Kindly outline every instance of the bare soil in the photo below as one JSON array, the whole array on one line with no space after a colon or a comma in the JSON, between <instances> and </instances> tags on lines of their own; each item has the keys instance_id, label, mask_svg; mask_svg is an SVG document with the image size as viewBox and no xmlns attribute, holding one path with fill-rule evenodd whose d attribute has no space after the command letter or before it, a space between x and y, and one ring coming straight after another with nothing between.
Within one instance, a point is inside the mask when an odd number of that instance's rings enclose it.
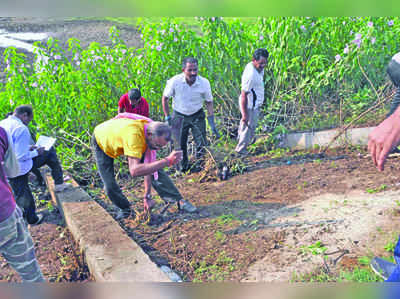
<instances>
[{"instance_id":1,"label":"bare soil","mask_svg":"<svg viewBox=\"0 0 400 299\"><path fill-rule=\"evenodd\" d=\"M169 265L187 281L287 281L308 273L323 270L332 273L345 269L363 266L358 263L358 256L391 255L383 249L387 242L396 240L399 230L394 224L400 217L400 190L400 158L389 158L385 172L378 172L367 155L365 148L356 150L352 149L329 150L324 157L315 153L292 152L281 158L261 157L250 157L245 159L249 172L221 181L212 178L208 181L200 182L204 176L202 172L177 178L176 183L184 197L198 207L198 211L193 214L179 212L173 204L163 214L164 204L160 198L150 221L134 219L126 219L120 224L132 238L136 240L156 263ZM143 185L133 182L127 177L119 181L139 215L143 211L142 200ZM97 199L113 214L113 207L99 189ZM324 253L327 257L325 263L322 253L313 253L312 249L315 244L326 249Z\"/></svg>"},{"instance_id":2,"label":"bare soil","mask_svg":"<svg viewBox=\"0 0 400 299\"><path fill-rule=\"evenodd\" d=\"M61 215L55 207L50 206L50 197L45 189L32 185L32 189L37 198L37 203L38 211L46 214L45 218L41 224L33 226L29 225L28 227L34 243L36 256L42 271L46 279L51 282L86 282L92 280L83 256L65 224ZM22 282L17 273L11 268L0 254L0 281L15 282Z\"/></svg>"}]
</instances>

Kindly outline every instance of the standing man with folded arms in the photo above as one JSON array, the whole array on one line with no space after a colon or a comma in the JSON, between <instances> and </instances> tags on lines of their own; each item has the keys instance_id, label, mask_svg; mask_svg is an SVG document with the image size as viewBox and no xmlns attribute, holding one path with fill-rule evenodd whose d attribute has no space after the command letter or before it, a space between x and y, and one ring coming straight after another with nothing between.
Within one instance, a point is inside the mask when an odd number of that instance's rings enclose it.
<instances>
[{"instance_id":1,"label":"standing man with folded arms","mask_svg":"<svg viewBox=\"0 0 400 299\"><path fill-rule=\"evenodd\" d=\"M196 159L200 158L204 153L203 147L207 145L205 115L203 108L203 103L206 102L207 114L207 119L214 135L219 139L219 134L216 128L214 120L213 98L209 81L198 74L198 60L192 57L186 57L182 63L182 72L168 80L162 96L162 102L165 118L168 122L170 126L178 118L183 118L180 137L180 146L183 152L182 167L182 171L186 171L190 169L187 151L187 145L189 130L191 130L196 146ZM173 98L172 105L173 111L170 115L169 102L169 98Z\"/></svg>"}]
</instances>

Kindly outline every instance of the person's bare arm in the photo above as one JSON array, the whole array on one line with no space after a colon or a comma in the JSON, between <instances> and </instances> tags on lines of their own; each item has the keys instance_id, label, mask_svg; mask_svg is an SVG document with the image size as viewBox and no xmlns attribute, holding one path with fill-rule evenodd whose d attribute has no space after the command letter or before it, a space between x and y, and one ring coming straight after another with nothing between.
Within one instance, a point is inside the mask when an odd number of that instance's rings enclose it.
<instances>
[{"instance_id":1,"label":"person's bare arm","mask_svg":"<svg viewBox=\"0 0 400 299\"><path fill-rule=\"evenodd\" d=\"M151 194L151 179L152 181L151 175L146 175L144 179L145 193L143 198L144 210L146 211L151 210L151 208L155 205L155 201L152 199Z\"/></svg>"},{"instance_id":2,"label":"person's bare arm","mask_svg":"<svg viewBox=\"0 0 400 299\"><path fill-rule=\"evenodd\" d=\"M162 96L162 104L163 110L165 117L169 116L170 113L169 108L169 98L165 96Z\"/></svg>"},{"instance_id":3,"label":"person's bare arm","mask_svg":"<svg viewBox=\"0 0 400 299\"><path fill-rule=\"evenodd\" d=\"M149 175L160 169L161 169L167 166L171 166L178 163L182 158L182 151L172 151L169 156L163 159L150 163L140 163L140 158L128 157L128 162L130 174L134 177L140 176L144 176Z\"/></svg>"},{"instance_id":4,"label":"person's bare arm","mask_svg":"<svg viewBox=\"0 0 400 299\"><path fill-rule=\"evenodd\" d=\"M213 105L213 101L206 101L207 116L213 116L214 114Z\"/></svg>"},{"instance_id":5,"label":"person's bare arm","mask_svg":"<svg viewBox=\"0 0 400 299\"><path fill-rule=\"evenodd\" d=\"M395 112L391 116L386 119L380 124L369 134L368 149L371 155L372 161L379 171L383 171L385 162L387 157L392 149L399 144L400 140L400 105Z\"/></svg>"},{"instance_id":6,"label":"person's bare arm","mask_svg":"<svg viewBox=\"0 0 400 299\"><path fill-rule=\"evenodd\" d=\"M151 175L146 175L144 178L144 182L145 192L144 196L145 198L150 195L151 195Z\"/></svg>"}]
</instances>

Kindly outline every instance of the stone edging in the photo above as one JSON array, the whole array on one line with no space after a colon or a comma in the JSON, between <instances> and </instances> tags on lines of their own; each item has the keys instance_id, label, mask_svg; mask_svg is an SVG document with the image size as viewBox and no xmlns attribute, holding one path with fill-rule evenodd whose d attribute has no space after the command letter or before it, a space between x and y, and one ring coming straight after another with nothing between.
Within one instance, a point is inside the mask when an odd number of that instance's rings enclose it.
<instances>
[{"instance_id":1,"label":"stone edging","mask_svg":"<svg viewBox=\"0 0 400 299\"><path fill-rule=\"evenodd\" d=\"M68 181L72 186L61 192L54 192L54 182L50 174L46 173L44 176L53 201L59 209L75 240L79 245L81 250L84 254L91 274L97 282L113 281L114 282L170 282L172 278L164 269L160 269L156 264L152 262L148 256L122 229L119 225L100 205L90 198L86 192L80 188L78 184L72 180Z\"/></svg>"}]
</instances>

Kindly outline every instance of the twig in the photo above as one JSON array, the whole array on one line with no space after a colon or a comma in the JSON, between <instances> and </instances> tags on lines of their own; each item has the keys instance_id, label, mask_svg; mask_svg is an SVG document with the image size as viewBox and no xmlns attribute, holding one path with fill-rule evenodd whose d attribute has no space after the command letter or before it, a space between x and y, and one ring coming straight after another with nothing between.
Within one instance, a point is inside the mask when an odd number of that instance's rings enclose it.
<instances>
[{"instance_id":1,"label":"twig","mask_svg":"<svg viewBox=\"0 0 400 299\"><path fill-rule=\"evenodd\" d=\"M335 135L324 149L319 152L323 154L324 154L333 143L335 141L356 121L360 119L370 112L374 110L378 107L383 104L389 99L392 97L388 97L383 100L381 100L381 98L370 80L364 71L358 59L358 63L361 70L363 74L367 80L370 84L374 91L378 100L377 104L376 104L360 114L354 119L349 123L340 129L338 133Z\"/></svg>"}]
</instances>

